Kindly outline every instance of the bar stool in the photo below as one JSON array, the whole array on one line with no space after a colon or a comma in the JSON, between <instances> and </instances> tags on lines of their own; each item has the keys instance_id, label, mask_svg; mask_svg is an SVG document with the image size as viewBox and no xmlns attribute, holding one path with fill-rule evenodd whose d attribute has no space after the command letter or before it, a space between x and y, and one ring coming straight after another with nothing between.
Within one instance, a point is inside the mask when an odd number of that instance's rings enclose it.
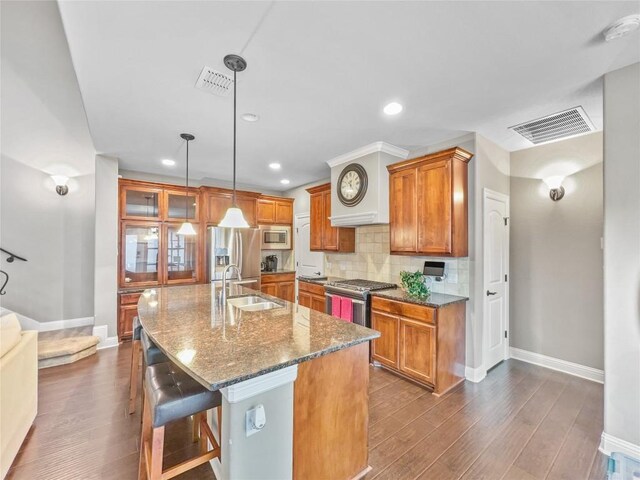
<instances>
[{"instance_id":1,"label":"bar stool","mask_svg":"<svg viewBox=\"0 0 640 480\"><path fill-rule=\"evenodd\" d=\"M221 395L219 391L212 392L201 386L198 382L171 363L167 362L148 366L145 373L145 387L146 393L144 402L139 467L139 480L163 480L172 478L220 456L220 448L212 433L206 418L206 411L221 406ZM198 439L200 443L200 454L175 466L163 471L162 467L165 425L170 422L194 415L194 426L197 425ZM209 451L207 440L214 447Z\"/></svg>"},{"instance_id":2,"label":"bar stool","mask_svg":"<svg viewBox=\"0 0 640 480\"><path fill-rule=\"evenodd\" d=\"M151 365L168 361L168 359L149 338L142 328L139 318L135 316L133 322L132 353L131 360L130 383L129 415L135 413L137 393L140 351L142 350L143 354L143 371L146 365Z\"/></svg>"}]
</instances>

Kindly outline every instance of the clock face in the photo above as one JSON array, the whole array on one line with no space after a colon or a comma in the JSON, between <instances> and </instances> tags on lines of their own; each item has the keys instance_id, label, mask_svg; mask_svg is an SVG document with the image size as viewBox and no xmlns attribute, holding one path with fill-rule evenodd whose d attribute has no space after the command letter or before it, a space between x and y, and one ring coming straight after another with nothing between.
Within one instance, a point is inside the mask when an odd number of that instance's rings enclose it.
<instances>
[{"instance_id":1,"label":"clock face","mask_svg":"<svg viewBox=\"0 0 640 480\"><path fill-rule=\"evenodd\" d=\"M339 177L337 186L338 188L338 199L346 206L356 206L363 198L367 188L367 176L366 172L362 166L358 164L351 164L344 168Z\"/></svg>"}]
</instances>

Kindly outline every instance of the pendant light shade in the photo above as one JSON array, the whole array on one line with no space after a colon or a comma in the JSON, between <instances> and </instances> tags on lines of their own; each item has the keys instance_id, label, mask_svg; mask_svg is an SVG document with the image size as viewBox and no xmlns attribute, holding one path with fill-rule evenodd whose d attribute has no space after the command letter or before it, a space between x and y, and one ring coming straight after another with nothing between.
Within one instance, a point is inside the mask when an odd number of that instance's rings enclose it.
<instances>
[{"instance_id":1,"label":"pendant light shade","mask_svg":"<svg viewBox=\"0 0 640 480\"><path fill-rule=\"evenodd\" d=\"M220 227L237 228L249 228L249 224L244 217L242 211L237 207L230 207L227 211L224 217L219 225Z\"/></svg>"},{"instance_id":2,"label":"pendant light shade","mask_svg":"<svg viewBox=\"0 0 640 480\"><path fill-rule=\"evenodd\" d=\"M186 163L185 186L185 220L177 232L178 235L196 235L196 232L191 222L190 223L188 218L189 206L189 200L188 179L189 157L189 142L196 138L190 134L184 133L179 136L187 142L186 151Z\"/></svg>"},{"instance_id":3,"label":"pendant light shade","mask_svg":"<svg viewBox=\"0 0 640 480\"><path fill-rule=\"evenodd\" d=\"M227 67L234 72L233 93L233 196L232 205L227 211L223 219L219 224L220 227L235 228L249 228L249 225L244 216L241 210L236 203L236 115L237 111L236 102L237 104L236 88L237 84L236 77L237 72L245 70L247 65L245 60L241 56L231 54L224 57L224 62Z\"/></svg>"}]
</instances>

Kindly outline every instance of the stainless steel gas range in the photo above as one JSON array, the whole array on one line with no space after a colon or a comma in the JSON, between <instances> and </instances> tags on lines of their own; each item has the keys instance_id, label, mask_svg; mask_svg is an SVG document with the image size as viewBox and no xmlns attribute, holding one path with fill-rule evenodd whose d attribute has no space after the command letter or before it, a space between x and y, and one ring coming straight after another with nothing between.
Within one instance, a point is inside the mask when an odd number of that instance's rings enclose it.
<instances>
[{"instance_id":1,"label":"stainless steel gas range","mask_svg":"<svg viewBox=\"0 0 640 480\"><path fill-rule=\"evenodd\" d=\"M396 284L373 281L362 279L351 279L328 282L325 286L326 297L325 312L329 314L333 312L334 301L341 297L350 299L352 304L352 310L351 314L353 323L368 327L371 326L370 312L371 300L370 292L380 290L397 288Z\"/></svg>"}]
</instances>

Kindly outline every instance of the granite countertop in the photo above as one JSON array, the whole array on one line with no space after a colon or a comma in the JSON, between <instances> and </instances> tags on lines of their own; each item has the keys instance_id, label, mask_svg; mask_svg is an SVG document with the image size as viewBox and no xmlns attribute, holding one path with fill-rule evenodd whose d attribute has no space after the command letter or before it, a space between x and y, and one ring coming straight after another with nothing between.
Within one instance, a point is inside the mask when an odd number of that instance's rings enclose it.
<instances>
[{"instance_id":1,"label":"granite countertop","mask_svg":"<svg viewBox=\"0 0 640 480\"><path fill-rule=\"evenodd\" d=\"M279 269L275 271L261 271L261 275L267 275L276 274L274 275L281 274L287 274L296 273L295 270L281 270Z\"/></svg>"},{"instance_id":2,"label":"granite countertop","mask_svg":"<svg viewBox=\"0 0 640 480\"><path fill-rule=\"evenodd\" d=\"M145 291L147 287L132 287L126 288L128 287L118 288L118 294L124 294L141 293Z\"/></svg>"},{"instance_id":3,"label":"granite countertop","mask_svg":"<svg viewBox=\"0 0 640 480\"><path fill-rule=\"evenodd\" d=\"M451 304L468 301L468 297L457 296L453 295L438 293L432 293L427 297L422 299L410 296L401 288L381 290L371 292L371 295L383 298L410 303L437 308L443 307Z\"/></svg>"},{"instance_id":4,"label":"granite countertop","mask_svg":"<svg viewBox=\"0 0 640 480\"><path fill-rule=\"evenodd\" d=\"M319 277L321 278L317 279L306 277L302 277L299 276L296 278L300 281L317 284L323 286L328 283L342 280L346 280L343 278L339 277L329 276L325 278Z\"/></svg>"},{"instance_id":5,"label":"granite countertop","mask_svg":"<svg viewBox=\"0 0 640 480\"><path fill-rule=\"evenodd\" d=\"M144 329L163 352L184 370L210 390L214 390L276 370L377 338L380 334L373 330L337 319L328 315L266 295L241 285L231 285L229 296L260 295L282 305L281 308L259 311L244 311L228 305L222 306L220 300L220 286L212 284L154 288L155 294L148 290L141 295L138 305L138 315Z\"/></svg>"}]
</instances>

